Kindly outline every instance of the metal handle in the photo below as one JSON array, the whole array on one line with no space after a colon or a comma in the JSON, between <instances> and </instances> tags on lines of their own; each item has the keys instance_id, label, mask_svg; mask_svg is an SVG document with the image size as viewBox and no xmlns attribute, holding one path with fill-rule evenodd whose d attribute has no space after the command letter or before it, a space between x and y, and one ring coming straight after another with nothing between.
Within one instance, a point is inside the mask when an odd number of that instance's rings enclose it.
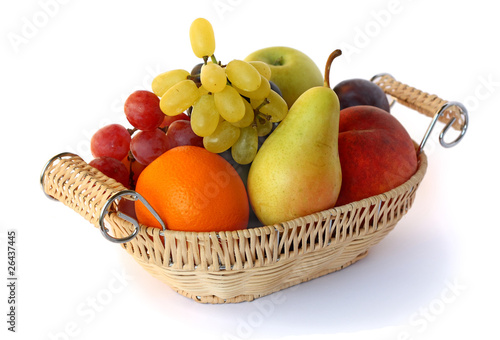
<instances>
[{"instance_id":1,"label":"metal handle","mask_svg":"<svg viewBox=\"0 0 500 340\"><path fill-rule=\"evenodd\" d=\"M419 146L418 153L422 152L425 145L429 137L437 122L440 121L446 124L439 136L440 145L447 148L457 145L463 138L467 130L469 123L468 111L463 104L455 101L446 101L435 95L429 94L395 80L390 74L385 73L372 76L371 81L381 87L383 91L394 99L390 104L393 105L394 101L413 109L432 118L431 122L425 133ZM458 137L450 143L445 140L445 135L451 127L460 131Z\"/></svg>"},{"instance_id":2,"label":"metal handle","mask_svg":"<svg viewBox=\"0 0 500 340\"><path fill-rule=\"evenodd\" d=\"M67 205L101 230L104 237L113 243L122 243L129 242L138 234L140 226L137 220L115 209L111 210L115 201L125 198L135 201L140 200L156 218L165 232L166 228L164 223L154 209L141 195L134 191L126 188L120 183L108 177L93 167L89 165L78 156L72 153L65 152L52 157L43 167L40 178L40 184L45 195L51 199L59 201ZM105 224L106 218L110 213L114 214L133 225L133 230L128 236L121 238L116 238L110 235L108 229Z\"/></svg>"},{"instance_id":3,"label":"metal handle","mask_svg":"<svg viewBox=\"0 0 500 340\"><path fill-rule=\"evenodd\" d=\"M105 217L109 214L111 205L117 200L119 200L122 198L126 198L135 201L140 200L153 215L161 225L163 230L162 232L165 232L166 228L164 223L161 219L159 215L147 201L145 198L138 193L132 190L122 190L109 198L106 202L101 212L99 219L99 223L101 232L104 237L111 242L116 243L125 243L130 241L135 238L139 231L140 226L137 220L130 216L118 211L117 216L125 220L134 225L134 231L129 235L125 237L121 238L116 238L110 235L108 230L105 225Z\"/></svg>"},{"instance_id":4,"label":"metal handle","mask_svg":"<svg viewBox=\"0 0 500 340\"><path fill-rule=\"evenodd\" d=\"M464 105L458 102L449 102L444 104L434 116L419 146L418 153L422 152L426 142L436 123L448 108L456 106L461 110L461 114L464 115L464 122L457 138L451 142L446 142L444 137L447 132L457 119L454 117L447 123L441 132L439 138L440 144L444 147L449 148L454 146L460 142L464 136L467 130L468 124L468 115L467 110Z\"/></svg>"}]
</instances>

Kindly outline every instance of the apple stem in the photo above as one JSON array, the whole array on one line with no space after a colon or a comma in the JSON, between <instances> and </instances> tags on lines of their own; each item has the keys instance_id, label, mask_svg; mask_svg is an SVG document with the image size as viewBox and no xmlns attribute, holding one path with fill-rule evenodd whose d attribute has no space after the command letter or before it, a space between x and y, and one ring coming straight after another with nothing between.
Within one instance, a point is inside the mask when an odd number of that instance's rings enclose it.
<instances>
[{"instance_id":1,"label":"apple stem","mask_svg":"<svg viewBox=\"0 0 500 340\"><path fill-rule=\"evenodd\" d=\"M284 61L284 60L283 56L281 56L275 60L272 64L273 65L278 66L283 65Z\"/></svg>"},{"instance_id":2,"label":"apple stem","mask_svg":"<svg viewBox=\"0 0 500 340\"><path fill-rule=\"evenodd\" d=\"M342 54L341 50L339 49L337 49L333 51L329 56L326 63L324 79L324 84L325 86L330 88L330 70L334 59Z\"/></svg>"}]
</instances>

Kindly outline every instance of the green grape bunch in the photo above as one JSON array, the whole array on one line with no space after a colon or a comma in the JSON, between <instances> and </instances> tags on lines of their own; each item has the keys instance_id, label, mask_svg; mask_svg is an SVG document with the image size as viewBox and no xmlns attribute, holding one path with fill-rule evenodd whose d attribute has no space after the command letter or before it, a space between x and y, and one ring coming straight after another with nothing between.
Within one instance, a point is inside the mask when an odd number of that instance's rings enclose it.
<instances>
[{"instance_id":1,"label":"green grape bunch","mask_svg":"<svg viewBox=\"0 0 500 340\"><path fill-rule=\"evenodd\" d=\"M192 50L196 57L201 58L202 62L194 67L191 72L181 69L170 70L156 76L152 83L152 90L160 99L160 110L168 116L173 116L186 112L190 113L191 128L195 134L203 138L203 145L209 152L222 153L230 149L234 161L240 164L248 164L252 162L259 148L259 138L270 134L274 123L280 122L288 112L288 107L284 99L270 87L271 69L266 63L258 61L246 61L235 59L224 65L215 58L215 38L213 28L209 21L203 18L198 18L192 22L189 33Z\"/></svg>"}]
</instances>

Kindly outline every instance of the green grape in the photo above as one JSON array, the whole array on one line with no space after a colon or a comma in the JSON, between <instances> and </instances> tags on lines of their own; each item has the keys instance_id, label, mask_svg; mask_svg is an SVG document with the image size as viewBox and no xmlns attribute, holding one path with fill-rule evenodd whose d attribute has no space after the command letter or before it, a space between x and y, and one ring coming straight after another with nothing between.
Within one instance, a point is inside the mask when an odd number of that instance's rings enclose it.
<instances>
[{"instance_id":1,"label":"green grape","mask_svg":"<svg viewBox=\"0 0 500 340\"><path fill-rule=\"evenodd\" d=\"M263 114L271 117L271 122L279 122L285 117L288 112L288 106L284 99L278 94L275 91L271 90L266 100L255 100L251 99L251 103L252 107L258 111Z\"/></svg>"},{"instance_id":2,"label":"green grape","mask_svg":"<svg viewBox=\"0 0 500 340\"><path fill-rule=\"evenodd\" d=\"M227 81L225 70L218 64L210 62L205 65L203 65L201 69L201 73L200 77L202 86L209 91L214 93L222 91L226 87Z\"/></svg>"},{"instance_id":3,"label":"green grape","mask_svg":"<svg viewBox=\"0 0 500 340\"><path fill-rule=\"evenodd\" d=\"M241 129L239 138L234 144L231 149L231 153L234 160L238 163L243 165L251 163L255 157L258 147L258 136L256 127L252 126L248 126Z\"/></svg>"},{"instance_id":4,"label":"green grape","mask_svg":"<svg viewBox=\"0 0 500 340\"><path fill-rule=\"evenodd\" d=\"M240 128L234 126L230 123L226 121L221 120L218 125L214 132L209 136L203 137L203 144L205 148L209 151L215 153L220 153L225 151L229 149L238 139L240 135Z\"/></svg>"},{"instance_id":5,"label":"green grape","mask_svg":"<svg viewBox=\"0 0 500 340\"><path fill-rule=\"evenodd\" d=\"M235 87L235 88L241 96L256 100L263 100L268 96L271 89L269 81L265 77L261 75L261 83L258 89L254 91L251 92L245 91Z\"/></svg>"},{"instance_id":6,"label":"green grape","mask_svg":"<svg viewBox=\"0 0 500 340\"><path fill-rule=\"evenodd\" d=\"M160 102L160 108L164 114L170 116L174 116L183 112L193 105L199 97L200 97L201 93L196 84L191 80L183 80L173 86L161 97Z\"/></svg>"},{"instance_id":7,"label":"green grape","mask_svg":"<svg viewBox=\"0 0 500 340\"><path fill-rule=\"evenodd\" d=\"M158 97L162 97L165 92L171 87L181 81L187 79L190 74L188 71L181 69L175 69L177 70L172 70L162 73L158 75L153 79L152 86L152 90Z\"/></svg>"},{"instance_id":8,"label":"green grape","mask_svg":"<svg viewBox=\"0 0 500 340\"><path fill-rule=\"evenodd\" d=\"M218 125L220 116L215 107L213 95L204 94L194 103L190 118L191 124L192 129L195 134L201 137L205 137L210 135L214 132Z\"/></svg>"},{"instance_id":9,"label":"green grape","mask_svg":"<svg viewBox=\"0 0 500 340\"><path fill-rule=\"evenodd\" d=\"M248 61L248 63L255 67L261 75L265 77L268 81L269 79L270 81L272 72L270 67L269 64L266 63L262 61Z\"/></svg>"},{"instance_id":10,"label":"green grape","mask_svg":"<svg viewBox=\"0 0 500 340\"><path fill-rule=\"evenodd\" d=\"M192 49L195 55L200 58L213 56L215 47L215 40L213 28L210 22L203 18L198 18L193 21L190 27L189 35Z\"/></svg>"},{"instance_id":11,"label":"green grape","mask_svg":"<svg viewBox=\"0 0 500 340\"><path fill-rule=\"evenodd\" d=\"M261 76L257 69L246 61L238 60L232 60L227 64L226 69L226 73L227 77L231 84L240 89L245 91L250 92L257 90L261 84Z\"/></svg>"},{"instance_id":12,"label":"green grape","mask_svg":"<svg viewBox=\"0 0 500 340\"><path fill-rule=\"evenodd\" d=\"M259 115L257 115L255 119L256 126L258 135L260 137L266 136L271 132L273 127L273 123L269 120L264 118Z\"/></svg>"},{"instance_id":13,"label":"green grape","mask_svg":"<svg viewBox=\"0 0 500 340\"><path fill-rule=\"evenodd\" d=\"M199 87L200 96L207 94L208 94L211 92L209 91L202 86Z\"/></svg>"},{"instance_id":14,"label":"green grape","mask_svg":"<svg viewBox=\"0 0 500 340\"><path fill-rule=\"evenodd\" d=\"M237 122L243 118L245 114L245 109L244 100L236 90L231 86L227 86L220 92L214 93L215 105L220 115L227 121L231 123Z\"/></svg>"},{"instance_id":15,"label":"green grape","mask_svg":"<svg viewBox=\"0 0 500 340\"><path fill-rule=\"evenodd\" d=\"M245 113L244 117L240 120L231 124L235 125L234 126L242 128L245 127L249 126L254 120L255 114L253 109L250 104L247 100L242 100L245 105Z\"/></svg>"}]
</instances>

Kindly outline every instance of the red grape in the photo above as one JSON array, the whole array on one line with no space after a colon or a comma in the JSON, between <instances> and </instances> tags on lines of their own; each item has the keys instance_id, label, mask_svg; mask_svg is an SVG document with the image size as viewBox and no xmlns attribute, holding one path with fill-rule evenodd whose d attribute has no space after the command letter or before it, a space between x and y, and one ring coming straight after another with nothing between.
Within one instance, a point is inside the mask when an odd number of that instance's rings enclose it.
<instances>
[{"instance_id":1,"label":"red grape","mask_svg":"<svg viewBox=\"0 0 500 340\"><path fill-rule=\"evenodd\" d=\"M134 135L131 141L130 146L130 150L137 161L143 165L147 165L168 150L168 144L166 135L161 129L156 129L152 131L140 131Z\"/></svg>"},{"instance_id":2,"label":"red grape","mask_svg":"<svg viewBox=\"0 0 500 340\"><path fill-rule=\"evenodd\" d=\"M127 119L131 125L140 130L149 131L156 129L163 122L165 115L161 110L159 104L160 101L157 95L152 92L143 90L139 90L132 93L125 102L124 111Z\"/></svg>"},{"instance_id":3,"label":"red grape","mask_svg":"<svg viewBox=\"0 0 500 340\"><path fill-rule=\"evenodd\" d=\"M104 157L111 157L121 161L128 153L130 146L131 138L130 134L126 128L119 124L110 124L99 129L92 137L90 142L91 152L95 158Z\"/></svg>"},{"instance_id":4,"label":"red grape","mask_svg":"<svg viewBox=\"0 0 500 340\"><path fill-rule=\"evenodd\" d=\"M160 128L167 127L172 123L178 120L184 120L189 121L190 119L190 118L187 114L183 113L173 116L171 116L163 115L165 116L163 121L160 126Z\"/></svg>"},{"instance_id":5,"label":"red grape","mask_svg":"<svg viewBox=\"0 0 500 340\"><path fill-rule=\"evenodd\" d=\"M190 121L184 120L177 120L169 125L166 136L167 137L168 149L170 149L178 146L189 145L198 146L203 147L203 138L195 134L192 129Z\"/></svg>"},{"instance_id":6,"label":"red grape","mask_svg":"<svg viewBox=\"0 0 500 340\"><path fill-rule=\"evenodd\" d=\"M135 201L130 200L124 197L118 201L118 210L122 213L137 220L137 218L135 210Z\"/></svg>"},{"instance_id":7,"label":"red grape","mask_svg":"<svg viewBox=\"0 0 500 340\"><path fill-rule=\"evenodd\" d=\"M136 160L132 158L131 160L128 156L121 161L129 170L130 175L131 179L131 188L135 188L135 185L139 176L141 173L146 167L146 166L140 163Z\"/></svg>"},{"instance_id":8,"label":"red grape","mask_svg":"<svg viewBox=\"0 0 500 340\"><path fill-rule=\"evenodd\" d=\"M120 161L114 158L110 157L99 157L92 160L89 165L97 169L107 176L119 182L125 186L125 187L129 188L129 172L125 165Z\"/></svg>"}]
</instances>

